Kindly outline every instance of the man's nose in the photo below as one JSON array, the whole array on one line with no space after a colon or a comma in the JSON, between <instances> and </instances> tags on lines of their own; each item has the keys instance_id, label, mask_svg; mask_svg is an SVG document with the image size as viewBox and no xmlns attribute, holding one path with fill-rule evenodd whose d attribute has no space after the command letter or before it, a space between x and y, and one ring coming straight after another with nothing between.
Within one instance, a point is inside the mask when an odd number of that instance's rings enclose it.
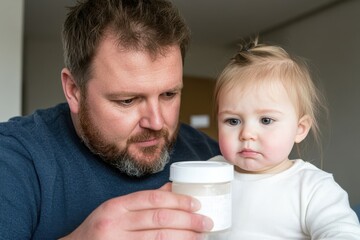
<instances>
[{"instance_id":1,"label":"man's nose","mask_svg":"<svg viewBox=\"0 0 360 240\"><path fill-rule=\"evenodd\" d=\"M140 120L140 127L155 130L161 130L163 127L164 123L164 119L162 114L161 107L158 101L149 101L143 106L141 119Z\"/></svg>"}]
</instances>

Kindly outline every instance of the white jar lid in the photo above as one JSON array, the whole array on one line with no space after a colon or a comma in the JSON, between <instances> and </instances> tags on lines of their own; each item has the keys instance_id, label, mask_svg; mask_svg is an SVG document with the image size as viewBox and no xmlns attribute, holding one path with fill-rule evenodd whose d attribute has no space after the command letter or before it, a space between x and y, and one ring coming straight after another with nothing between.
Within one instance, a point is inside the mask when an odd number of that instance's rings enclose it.
<instances>
[{"instance_id":1,"label":"white jar lid","mask_svg":"<svg viewBox=\"0 0 360 240\"><path fill-rule=\"evenodd\" d=\"M182 162L177 162L172 164L170 168L170 180L174 182L189 183L218 183L227 182L233 180L234 176L233 166L225 162L209 161L186 161Z\"/></svg>"}]
</instances>

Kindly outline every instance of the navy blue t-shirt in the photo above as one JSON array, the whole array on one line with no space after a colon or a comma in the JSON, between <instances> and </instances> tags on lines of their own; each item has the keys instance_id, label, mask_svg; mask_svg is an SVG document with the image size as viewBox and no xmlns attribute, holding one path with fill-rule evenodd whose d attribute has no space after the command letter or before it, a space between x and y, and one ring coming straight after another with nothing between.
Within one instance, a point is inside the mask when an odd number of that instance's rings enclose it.
<instances>
[{"instance_id":1,"label":"navy blue t-shirt","mask_svg":"<svg viewBox=\"0 0 360 240\"><path fill-rule=\"evenodd\" d=\"M163 171L143 178L134 178L126 176L105 163L97 156L91 153L78 137L72 123L69 109L67 104L60 104L53 108L37 111L33 114L25 117L18 117L0 125L0 239L56 239L68 234L81 224L90 213L102 203L108 199L141 190L158 188L169 181L169 168L170 164L177 161L192 160L206 160L220 153L217 142L189 126L182 124L172 153L170 162Z\"/></svg>"}]
</instances>

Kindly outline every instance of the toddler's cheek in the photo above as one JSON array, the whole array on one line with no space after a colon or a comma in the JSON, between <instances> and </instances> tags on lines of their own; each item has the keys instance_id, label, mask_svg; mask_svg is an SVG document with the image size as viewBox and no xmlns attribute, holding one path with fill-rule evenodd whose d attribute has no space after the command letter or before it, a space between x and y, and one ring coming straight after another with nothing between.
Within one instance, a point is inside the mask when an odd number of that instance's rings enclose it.
<instances>
[{"instance_id":1,"label":"toddler's cheek","mask_svg":"<svg viewBox=\"0 0 360 240\"><path fill-rule=\"evenodd\" d=\"M234 156L235 158L236 153L233 147L228 143L226 143L222 142L221 144L220 142L220 149L222 154L225 159L233 163L232 161L234 161Z\"/></svg>"}]
</instances>

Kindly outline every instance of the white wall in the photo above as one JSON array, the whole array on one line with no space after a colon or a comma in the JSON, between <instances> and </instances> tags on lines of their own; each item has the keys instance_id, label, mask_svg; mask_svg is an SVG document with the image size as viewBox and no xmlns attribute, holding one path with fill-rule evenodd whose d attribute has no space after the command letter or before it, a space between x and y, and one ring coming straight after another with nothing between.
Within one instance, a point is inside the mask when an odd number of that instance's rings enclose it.
<instances>
[{"instance_id":1,"label":"white wall","mask_svg":"<svg viewBox=\"0 0 360 240\"><path fill-rule=\"evenodd\" d=\"M267 41L281 44L288 50L309 60L316 77L320 80L325 90L330 113L330 117L322 125L326 126L328 121L330 127L322 130L326 133L323 138L324 148L324 169L334 174L335 180L349 193L351 204L360 203L360 193L359 189L360 179L360 157L359 153L360 143L360 125L358 121L360 116L360 5L359 0L345 2L335 7L271 33L264 36Z\"/></svg>"},{"instance_id":2,"label":"white wall","mask_svg":"<svg viewBox=\"0 0 360 240\"><path fill-rule=\"evenodd\" d=\"M21 114L21 103L22 99L21 95L22 77L22 65L23 21L23 12L24 4L23 0L1 0L0 3L0 121L4 121L13 116Z\"/></svg>"}]
</instances>

